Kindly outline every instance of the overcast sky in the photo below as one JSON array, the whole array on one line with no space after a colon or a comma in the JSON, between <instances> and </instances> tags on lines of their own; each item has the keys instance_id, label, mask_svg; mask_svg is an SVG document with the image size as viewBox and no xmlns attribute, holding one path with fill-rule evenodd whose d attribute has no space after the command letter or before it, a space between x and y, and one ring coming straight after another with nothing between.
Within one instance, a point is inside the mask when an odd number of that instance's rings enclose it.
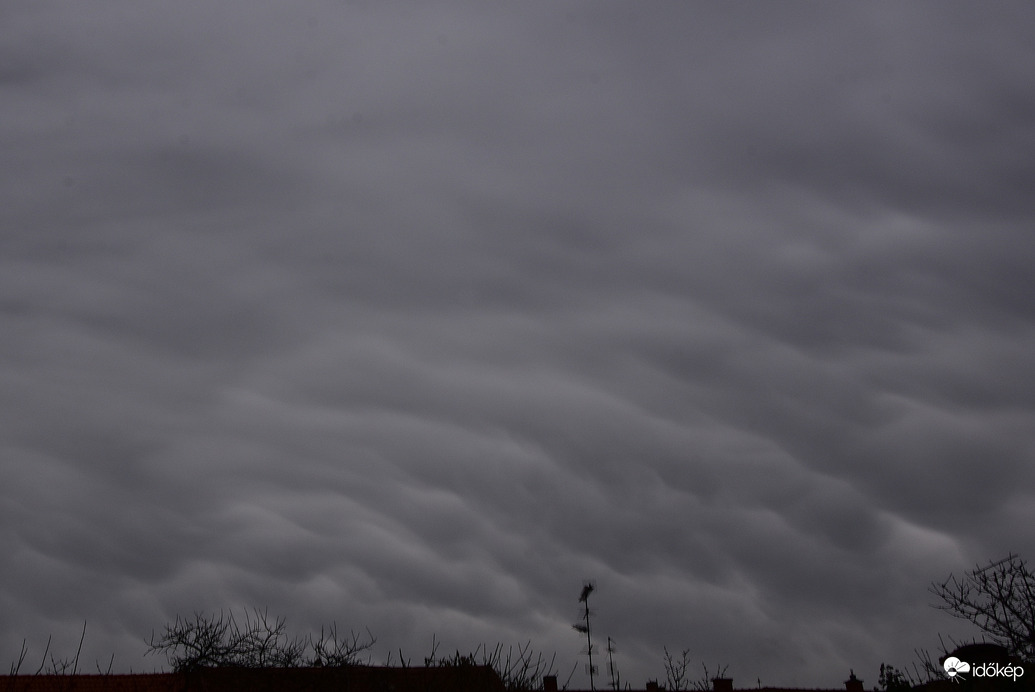
<instances>
[{"instance_id":1,"label":"overcast sky","mask_svg":"<svg viewBox=\"0 0 1035 692\"><path fill-rule=\"evenodd\" d=\"M53 634L52 654L73 657L84 620L88 627L80 669L114 653L116 671L162 669L165 659L144 656L144 639L180 614L266 606L299 633L333 622L376 635L375 664L399 649L420 663L437 637L440 653L500 642L556 652L560 681L588 687L575 623L583 579L593 579L596 640L614 638L623 679L634 686L664 675L663 648L691 650L692 666L727 664L734 683L839 687L852 667L871 688L882 660L905 668L917 647L937 649L938 635L974 632L931 606L928 584L1012 550L1035 560L1035 47L1035 5L968 3L721 4L272 2L3 0L0 14L0 661L5 671L26 638L32 669Z\"/></svg>"}]
</instances>

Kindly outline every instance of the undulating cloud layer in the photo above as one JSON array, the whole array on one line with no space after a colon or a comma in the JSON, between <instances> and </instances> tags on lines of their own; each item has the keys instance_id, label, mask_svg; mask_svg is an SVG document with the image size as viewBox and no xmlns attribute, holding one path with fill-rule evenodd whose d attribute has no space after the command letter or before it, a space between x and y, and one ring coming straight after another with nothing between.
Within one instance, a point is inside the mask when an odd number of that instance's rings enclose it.
<instances>
[{"instance_id":1,"label":"undulating cloud layer","mask_svg":"<svg viewBox=\"0 0 1035 692\"><path fill-rule=\"evenodd\" d=\"M882 660L905 668L918 648L938 648L938 634L975 634L929 604L928 583L1011 551L1035 558L1035 52L1030 41L1031 3L790 4L430 3L54 1L6 0L0 12L0 377L0 663L14 662L25 638L32 669L45 650L70 658L87 623L80 669L152 670L166 661L144 657L144 639L180 614L267 606L301 633L331 622L376 634L375 664L402 653L421 663L435 637L444 653L500 642L556 652L560 681L588 687L575 623L583 579L595 580L593 629L601 649L610 635L625 683L664 676L663 649L690 650L694 666L727 664L736 684L839 686L851 667L871 686Z\"/></svg>"}]
</instances>

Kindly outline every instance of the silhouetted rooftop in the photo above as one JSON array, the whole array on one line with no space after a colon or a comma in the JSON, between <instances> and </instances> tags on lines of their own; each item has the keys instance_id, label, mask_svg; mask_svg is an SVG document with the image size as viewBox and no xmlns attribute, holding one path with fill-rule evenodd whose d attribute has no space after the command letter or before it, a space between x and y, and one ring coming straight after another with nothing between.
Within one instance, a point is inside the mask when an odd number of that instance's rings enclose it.
<instances>
[{"instance_id":1,"label":"silhouetted rooftop","mask_svg":"<svg viewBox=\"0 0 1035 692\"><path fill-rule=\"evenodd\" d=\"M502 692L504 688L499 676L488 666L399 667L350 666L342 668L209 668L187 673L171 673L112 675L28 675L0 677L0 692L269 692L287 690L314 692Z\"/></svg>"}]
</instances>

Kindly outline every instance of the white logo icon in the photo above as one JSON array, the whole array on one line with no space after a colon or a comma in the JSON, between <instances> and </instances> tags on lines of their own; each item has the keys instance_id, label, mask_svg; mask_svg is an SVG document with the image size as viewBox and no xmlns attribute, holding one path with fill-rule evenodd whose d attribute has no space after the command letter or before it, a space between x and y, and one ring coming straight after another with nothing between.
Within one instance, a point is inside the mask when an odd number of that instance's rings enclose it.
<instances>
[{"instance_id":1,"label":"white logo icon","mask_svg":"<svg viewBox=\"0 0 1035 692\"><path fill-rule=\"evenodd\" d=\"M946 673L949 677L955 679L957 675L970 672L971 668L969 663L962 661L958 658L953 656L945 659L943 666Z\"/></svg>"}]
</instances>

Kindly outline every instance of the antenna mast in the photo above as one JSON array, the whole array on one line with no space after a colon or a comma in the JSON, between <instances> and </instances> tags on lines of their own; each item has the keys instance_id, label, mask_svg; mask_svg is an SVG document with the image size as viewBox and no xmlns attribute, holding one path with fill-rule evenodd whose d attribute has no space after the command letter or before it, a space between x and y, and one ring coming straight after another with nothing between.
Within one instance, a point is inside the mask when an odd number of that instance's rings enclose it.
<instances>
[{"instance_id":1,"label":"antenna mast","mask_svg":"<svg viewBox=\"0 0 1035 692\"><path fill-rule=\"evenodd\" d=\"M615 650L612 638L608 635L608 645L607 647L609 663L609 669L612 689L616 692L619 690L619 682L616 669L613 662L613 654Z\"/></svg>"},{"instance_id":2,"label":"antenna mast","mask_svg":"<svg viewBox=\"0 0 1035 692\"><path fill-rule=\"evenodd\" d=\"M594 588L593 582L586 581L584 584L581 594L579 598L579 602L584 604L584 613L582 617L584 623L577 623L573 625L573 629L586 634L587 640L587 651L589 658L588 672L589 674L591 691L595 692L594 677L595 669L593 665L593 648L591 639L590 624L590 610L588 604L588 599Z\"/></svg>"}]
</instances>

